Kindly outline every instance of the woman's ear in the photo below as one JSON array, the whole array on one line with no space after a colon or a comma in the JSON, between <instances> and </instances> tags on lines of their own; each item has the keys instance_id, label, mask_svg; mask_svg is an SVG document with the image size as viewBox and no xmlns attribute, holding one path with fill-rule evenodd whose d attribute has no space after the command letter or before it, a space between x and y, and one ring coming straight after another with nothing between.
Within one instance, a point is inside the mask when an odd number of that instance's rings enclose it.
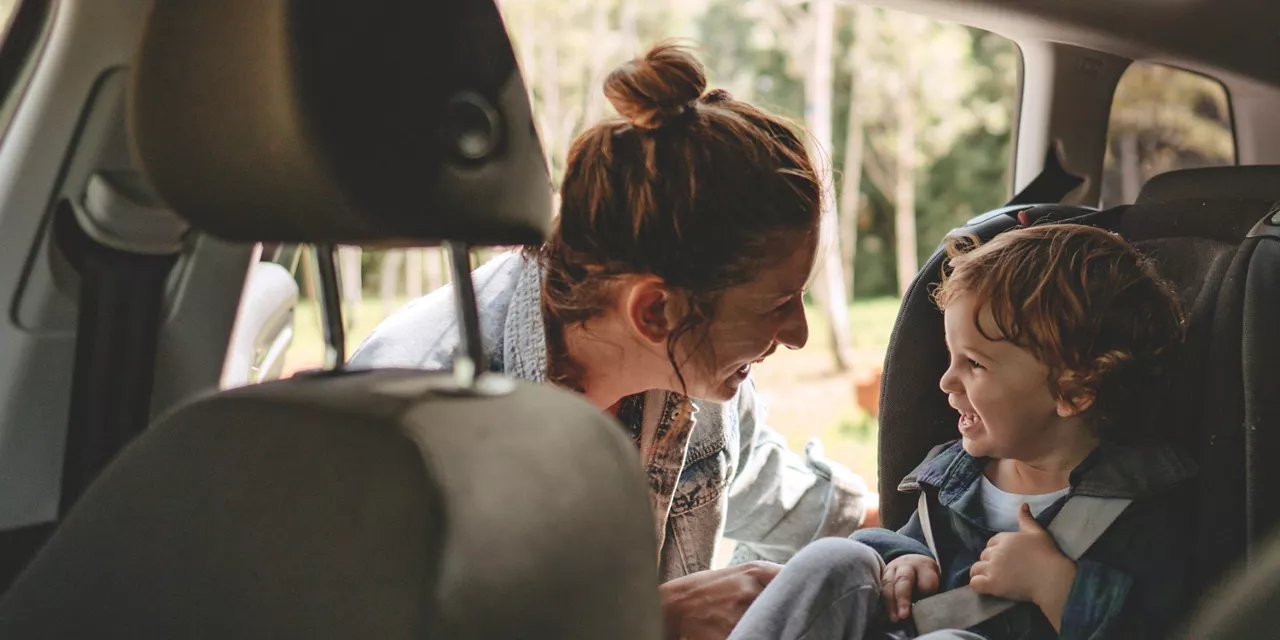
<instances>
[{"instance_id":1,"label":"woman's ear","mask_svg":"<svg viewBox=\"0 0 1280 640\"><path fill-rule=\"evenodd\" d=\"M672 319L674 308L679 305L676 297L666 286L662 280L655 276L643 276L634 279L626 285L626 291L622 298L624 306L623 312L631 329L646 341L656 344L665 344L674 327Z\"/></svg>"}]
</instances>

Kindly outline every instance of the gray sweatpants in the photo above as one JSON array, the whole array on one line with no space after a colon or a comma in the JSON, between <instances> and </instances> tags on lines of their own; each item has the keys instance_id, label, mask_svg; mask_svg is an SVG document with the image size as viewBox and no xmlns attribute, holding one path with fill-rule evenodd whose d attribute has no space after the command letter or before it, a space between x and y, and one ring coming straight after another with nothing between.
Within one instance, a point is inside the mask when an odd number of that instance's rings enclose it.
<instances>
[{"instance_id":1,"label":"gray sweatpants","mask_svg":"<svg viewBox=\"0 0 1280 640\"><path fill-rule=\"evenodd\" d=\"M751 606L727 640L863 640L869 624L881 607L880 589L883 563L875 551L863 544L845 538L827 538L810 543L792 558ZM929 640L982 640L981 636L965 631L945 630L918 637Z\"/></svg>"}]
</instances>

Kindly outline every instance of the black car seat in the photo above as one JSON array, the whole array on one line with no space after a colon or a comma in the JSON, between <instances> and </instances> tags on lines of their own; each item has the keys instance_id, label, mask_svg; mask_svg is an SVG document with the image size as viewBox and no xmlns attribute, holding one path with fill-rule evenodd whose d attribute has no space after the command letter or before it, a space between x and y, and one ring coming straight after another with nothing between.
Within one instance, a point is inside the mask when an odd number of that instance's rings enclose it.
<instances>
[{"instance_id":1,"label":"black car seat","mask_svg":"<svg viewBox=\"0 0 1280 640\"><path fill-rule=\"evenodd\" d=\"M1280 454L1280 430L1273 391L1276 370L1274 330L1280 320L1280 310L1275 303L1276 253L1272 207L1280 198L1280 167L1232 167L1172 172L1149 181L1135 204L1097 212L1078 207L1040 206L1026 211L1029 221L1073 221L1100 226L1120 233L1153 258L1162 274L1176 285L1189 317L1188 344L1167 383L1171 388L1148 390L1148 395L1161 394L1151 416L1163 433L1197 457L1201 470L1198 494L1188 496L1188 526L1196 526L1198 542L1192 554L1199 585L1208 585L1247 550L1248 543L1272 527L1280 510L1279 472L1265 461ZM944 258L939 252L930 259L906 294L886 355L881 403L879 447L882 520L894 529L907 522L916 500L895 488L935 444L956 438L956 415L937 386L947 365L942 316L928 298L941 273ZM979 218L958 231L987 239L1018 224L1017 209ZM1272 297L1257 299L1263 290Z\"/></svg>"},{"instance_id":2,"label":"black car seat","mask_svg":"<svg viewBox=\"0 0 1280 640\"><path fill-rule=\"evenodd\" d=\"M0 601L0 638L659 638L656 546L644 478L633 447L619 425L574 394L495 376L389 370L358 372L336 369L211 395L168 414L130 444L88 488L49 541ZM413 1L157 0L131 78L129 114L137 156L167 204L198 228L233 241L423 244L449 239L474 244L539 242L550 224L549 184L524 88L497 10L489 0L444 6Z\"/></svg>"},{"instance_id":3,"label":"black car seat","mask_svg":"<svg viewBox=\"0 0 1280 640\"><path fill-rule=\"evenodd\" d=\"M1274 535L1269 541L1253 554L1253 558L1244 566L1239 567L1199 605L1189 621L1176 637L1191 640L1226 638L1243 640L1275 638L1280 622L1280 609L1275 606L1280 597L1280 536Z\"/></svg>"}]
</instances>

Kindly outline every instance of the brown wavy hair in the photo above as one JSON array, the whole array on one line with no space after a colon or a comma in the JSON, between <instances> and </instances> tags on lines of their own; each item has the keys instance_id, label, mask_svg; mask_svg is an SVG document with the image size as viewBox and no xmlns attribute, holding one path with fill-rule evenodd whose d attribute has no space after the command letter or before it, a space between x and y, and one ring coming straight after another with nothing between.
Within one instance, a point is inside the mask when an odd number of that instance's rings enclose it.
<instances>
[{"instance_id":1,"label":"brown wavy hair","mask_svg":"<svg viewBox=\"0 0 1280 640\"><path fill-rule=\"evenodd\" d=\"M1029 351L1049 368L1049 387L1057 399L1074 403L1092 395L1094 402L1085 414L1100 427L1142 423L1137 396L1147 396L1185 338L1185 317L1177 296L1145 257L1118 235L1095 227L1070 224L1047 224L1007 231L981 246L973 236L952 237L947 246L948 260L942 283L933 292L933 300L941 309L962 292L977 295L976 328L987 340L1006 340ZM991 336L978 320L984 307L993 315L996 334Z\"/></svg>"},{"instance_id":2,"label":"brown wavy hair","mask_svg":"<svg viewBox=\"0 0 1280 640\"><path fill-rule=\"evenodd\" d=\"M563 328L583 324L605 310L612 293L611 284L620 276L634 274L656 275L669 287L686 295L689 311L669 336L666 352L680 382L686 381L676 357L676 344L686 336L705 341L705 325L714 315L718 292L751 279L760 270L785 259L805 235L818 232L821 186L799 133L790 123L718 90L708 91L705 70L688 48L666 42L611 72L602 90L621 117L605 120L586 130L571 145L561 192L561 209L550 240L536 252L546 274L542 295L547 331L549 380L580 391L579 372L563 345Z\"/></svg>"}]
</instances>

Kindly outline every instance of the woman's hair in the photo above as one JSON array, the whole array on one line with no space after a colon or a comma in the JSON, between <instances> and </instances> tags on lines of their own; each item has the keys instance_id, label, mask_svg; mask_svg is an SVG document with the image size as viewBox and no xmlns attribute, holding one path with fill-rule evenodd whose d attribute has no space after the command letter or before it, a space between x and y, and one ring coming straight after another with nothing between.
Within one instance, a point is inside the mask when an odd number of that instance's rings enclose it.
<instances>
[{"instance_id":1,"label":"woman's hair","mask_svg":"<svg viewBox=\"0 0 1280 640\"><path fill-rule=\"evenodd\" d=\"M932 293L935 303L942 308L962 293L976 296L975 327L988 340L1006 340L1029 351L1049 369L1049 386L1057 399L1074 402L1092 395L1095 401L1086 413L1100 426L1139 430L1143 419L1136 413L1144 408L1135 396L1147 396L1185 336L1185 319L1176 294L1137 250L1115 234L1094 227L1071 224L1046 224L1009 231L980 246L974 237L951 238L947 248L949 273ZM980 322L982 309L990 311L997 334L992 336Z\"/></svg>"},{"instance_id":2,"label":"woman's hair","mask_svg":"<svg viewBox=\"0 0 1280 640\"><path fill-rule=\"evenodd\" d=\"M537 252L546 274L542 298L548 338L549 379L562 385L580 389L578 370L568 357L563 343L563 327L584 324L607 308L616 277L632 274L652 274L688 297L690 311L675 328L667 343L668 358L682 384L686 381L676 360L676 344L683 336L700 335L714 313L718 292L751 279L757 272L789 256L805 233L816 233L820 211L821 184L798 133L785 120L732 98L725 90L707 91L704 69L688 49L667 42L614 70L604 82L604 93L621 117L602 121L581 134L571 146L561 192L560 212L550 240Z\"/></svg>"}]
</instances>

